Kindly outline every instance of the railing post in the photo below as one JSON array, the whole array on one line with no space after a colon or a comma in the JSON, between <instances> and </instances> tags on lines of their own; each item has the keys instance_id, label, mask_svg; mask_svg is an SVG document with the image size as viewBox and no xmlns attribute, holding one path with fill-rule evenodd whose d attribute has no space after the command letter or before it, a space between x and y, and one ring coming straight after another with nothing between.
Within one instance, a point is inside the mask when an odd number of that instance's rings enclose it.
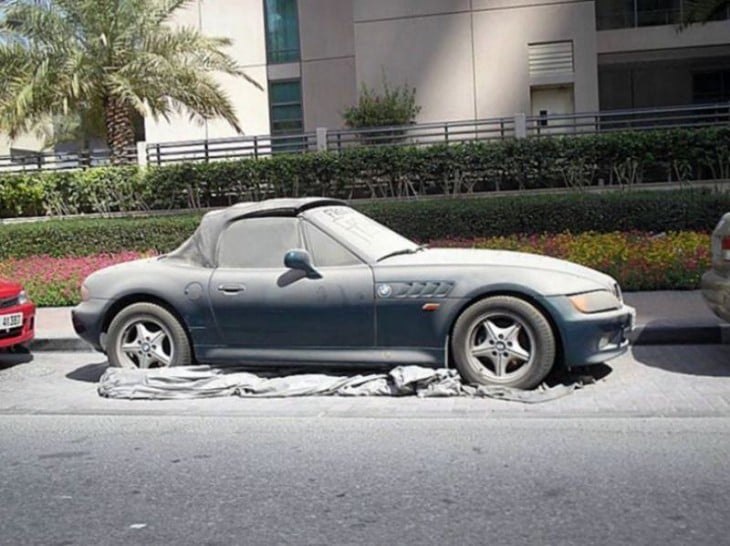
<instances>
[{"instance_id":1,"label":"railing post","mask_svg":"<svg viewBox=\"0 0 730 546\"><path fill-rule=\"evenodd\" d=\"M341 142L342 133L338 131L337 136L337 148L338 152L341 152L342 145Z\"/></svg>"},{"instance_id":2,"label":"railing post","mask_svg":"<svg viewBox=\"0 0 730 546\"><path fill-rule=\"evenodd\" d=\"M140 141L136 143L137 157L136 157L138 165L142 167L146 166L148 162L146 141Z\"/></svg>"},{"instance_id":3,"label":"railing post","mask_svg":"<svg viewBox=\"0 0 730 546\"><path fill-rule=\"evenodd\" d=\"M209 161L209 143L207 139L204 142L204 159L205 163L208 163Z\"/></svg>"},{"instance_id":4,"label":"railing post","mask_svg":"<svg viewBox=\"0 0 730 546\"><path fill-rule=\"evenodd\" d=\"M514 129L516 138L524 138L527 136L527 132L526 113L516 113L514 116Z\"/></svg>"},{"instance_id":5,"label":"railing post","mask_svg":"<svg viewBox=\"0 0 730 546\"><path fill-rule=\"evenodd\" d=\"M158 166L161 165L161 147L159 143L157 144L156 145L156 162Z\"/></svg>"},{"instance_id":6,"label":"railing post","mask_svg":"<svg viewBox=\"0 0 730 546\"><path fill-rule=\"evenodd\" d=\"M328 147L327 142L327 128L323 127L317 127L316 130L316 148L318 152L327 151Z\"/></svg>"}]
</instances>

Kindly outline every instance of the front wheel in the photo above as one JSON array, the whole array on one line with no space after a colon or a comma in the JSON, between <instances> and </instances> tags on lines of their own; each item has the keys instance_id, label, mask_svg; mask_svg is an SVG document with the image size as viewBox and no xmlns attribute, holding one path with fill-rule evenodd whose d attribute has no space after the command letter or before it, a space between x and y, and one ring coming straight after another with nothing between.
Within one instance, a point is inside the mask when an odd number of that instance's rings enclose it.
<instances>
[{"instance_id":1,"label":"front wheel","mask_svg":"<svg viewBox=\"0 0 730 546\"><path fill-rule=\"evenodd\" d=\"M455 323L452 342L452 351L455 364L465 381L477 385L494 385L527 389L535 387L544 379L554 364L556 349L555 337L548 321L540 311L528 302L512 296L494 296L480 300L465 310Z\"/></svg>"},{"instance_id":2,"label":"front wheel","mask_svg":"<svg viewBox=\"0 0 730 546\"><path fill-rule=\"evenodd\" d=\"M152 303L142 302L130 305L121 310L111 322L108 332L107 355L112 366L127 368L151 368L189 365L192 361L190 344L185 329L177 318L163 307Z\"/></svg>"}]
</instances>

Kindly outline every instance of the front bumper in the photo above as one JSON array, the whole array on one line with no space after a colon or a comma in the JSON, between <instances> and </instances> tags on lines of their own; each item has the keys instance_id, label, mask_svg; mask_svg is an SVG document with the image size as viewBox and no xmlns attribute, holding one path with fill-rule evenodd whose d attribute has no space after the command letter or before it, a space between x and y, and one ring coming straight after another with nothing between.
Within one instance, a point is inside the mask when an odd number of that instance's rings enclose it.
<instances>
[{"instance_id":1,"label":"front bumper","mask_svg":"<svg viewBox=\"0 0 730 546\"><path fill-rule=\"evenodd\" d=\"M35 305L31 302L3 309L0 314L4 315L18 313L22 313L23 317L21 326L9 329L0 329L0 348L6 348L30 342L34 338L35 316Z\"/></svg>"},{"instance_id":2,"label":"front bumper","mask_svg":"<svg viewBox=\"0 0 730 546\"><path fill-rule=\"evenodd\" d=\"M563 362L567 368L601 363L619 356L627 351L630 343L628 336L635 326L636 318L636 312L634 308L624 304L620 309L604 312L587 314L579 312L566 297L548 298L548 302L560 333L563 350Z\"/></svg>"},{"instance_id":3,"label":"front bumper","mask_svg":"<svg viewBox=\"0 0 730 546\"><path fill-rule=\"evenodd\" d=\"M713 270L709 270L703 276L701 280L701 292L704 299L710 309L720 318L726 321L730 322L730 279L722 276Z\"/></svg>"},{"instance_id":4,"label":"front bumper","mask_svg":"<svg viewBox=\"0 0 730 546\"><path fill-rule=\"evenodd\" d=\"M104 317L109 304L109 300L93 298L81 303L72 309L71 314L73 327L78 336L91 345L97 350L103 352L101 337Z\"/></svg>"}]
</instances>

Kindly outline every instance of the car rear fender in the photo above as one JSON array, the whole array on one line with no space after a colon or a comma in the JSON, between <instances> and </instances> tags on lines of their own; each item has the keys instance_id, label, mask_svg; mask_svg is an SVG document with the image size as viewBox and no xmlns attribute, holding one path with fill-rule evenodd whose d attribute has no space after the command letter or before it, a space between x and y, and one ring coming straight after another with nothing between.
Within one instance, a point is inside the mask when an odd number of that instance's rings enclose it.
<instances>
[{"instance_id":1,"label":"car rear fender","mask_svg":"<svg viewBox=\"0 0 730 546\"><path fill-rule=\"evenodd\" d=\"M191 324L185 318L185 314L176 308L173 304L158 295L147 293L141 293L137 292L124 295L111 304L104 315L102 323L101 333L106 334L112 321L119 312L130 305L142 302L156 304L170 312L183 326L192 348L194 357L195 346L191 334Z\"/></svg>"}]
</instances>

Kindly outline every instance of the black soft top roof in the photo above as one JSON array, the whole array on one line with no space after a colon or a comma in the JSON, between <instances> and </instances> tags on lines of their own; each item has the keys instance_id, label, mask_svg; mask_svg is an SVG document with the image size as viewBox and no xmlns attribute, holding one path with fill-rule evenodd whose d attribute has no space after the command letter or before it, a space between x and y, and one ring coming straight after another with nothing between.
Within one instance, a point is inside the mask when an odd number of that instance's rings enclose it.
<instances>
[{"instance_id":1,"label":"black soft top roof","mask_svg":"<svg viewBox=\"0 0 730 546\"><path fill-rule=\"evenodd\" d=\"M267 216L295 216L305 210L321 206L336 205L347 205L343 201L327 198L311 197L309 198L287 198L273 199L255 202L242 202L226 208L206 213L201 220L200 224L192 236L176 249L168 254L164 258L179 260L204 267L215 267L215 260L216 244L221 233L230 222L246 217Z\"/></svg>"}]
</instances>

